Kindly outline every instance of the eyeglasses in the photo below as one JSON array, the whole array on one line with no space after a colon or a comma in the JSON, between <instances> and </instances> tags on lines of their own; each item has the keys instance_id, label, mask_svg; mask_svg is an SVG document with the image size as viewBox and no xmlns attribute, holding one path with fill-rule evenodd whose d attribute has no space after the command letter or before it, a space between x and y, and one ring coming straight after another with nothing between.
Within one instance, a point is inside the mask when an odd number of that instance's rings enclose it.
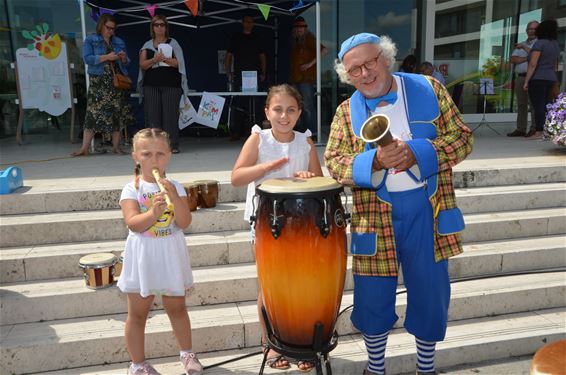
<instances>
[{"instance_id":1,"label":"eyeglasses","mask_svg":"<svg viewBox=\"0 0 566 375\"><path fill-rule=\"evenodd\" d=\"M380 52L376 57L367 61L363 64L358 66L355 66L348 70L347 72L350 76L355 77L359 77L362 73L362 67L369 71L369 70L373 70L377 65L377 62L382 52Z\"/></svg>"},{"instance_id":2,"label":"eyeglasses","mask_svg":"<svg viewBox=\"0 0 566 375\"><path fill-rule=\"evenodd\" d=\"M106 29L110 31L114 31L115 29L115 27L107 26L109 25L104 25Z\"/></svg>"},{"instance_id":3,"label":"eyeglasses","mask_svg":"<svg viewBox=\"0 0 566 375\"><path fill-rule=\"evenodd\" d=\"M166 26L165 23L153 23L153 26L156 27L164 27Z\"/></svg>"}]
</instances>

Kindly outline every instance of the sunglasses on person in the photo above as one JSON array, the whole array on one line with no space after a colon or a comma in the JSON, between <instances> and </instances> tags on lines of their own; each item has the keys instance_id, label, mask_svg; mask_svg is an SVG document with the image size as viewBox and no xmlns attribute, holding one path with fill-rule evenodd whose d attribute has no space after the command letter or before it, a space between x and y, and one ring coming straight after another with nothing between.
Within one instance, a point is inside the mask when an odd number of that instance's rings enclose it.
<instances>
[{"instance_id":1,"label":"sunglasses on person","mask_svg":"<svg viewBox=\"0 0 566 375\"><path fill-rule=\"evenodd\" d=\"M167 25L164 23L153 23L153 26L156 27L164 27Z\"/></svg>"},{"instance_id":2,"label":"sunglasses on person","mask_svg":"<svg viewBox=\"0 0 566 375\"><path fill-rule=\"evenodd\" d=\"M364 64L350 68L347 72L350 76L355 77L359 77L362 73L362 67L369 71L369 70L373 70L377 65L378 60L383 52L380 52L376 57L365 62Z\"/></svg>"}]
</instances>

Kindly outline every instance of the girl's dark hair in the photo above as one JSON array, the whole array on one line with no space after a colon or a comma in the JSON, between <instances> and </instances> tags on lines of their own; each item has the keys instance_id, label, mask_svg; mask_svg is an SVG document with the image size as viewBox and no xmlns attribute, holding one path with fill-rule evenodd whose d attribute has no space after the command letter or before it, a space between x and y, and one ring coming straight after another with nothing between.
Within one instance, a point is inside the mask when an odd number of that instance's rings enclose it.
<instances>
[{"instance_id":1,"label":"girl's dark hair","mask_svg":"<svg viewBox=\"0 0 566 375\"><path fill-rule=\"evenodd\" d=\"M557 21L553 19L549 19L541 22L536 29L535 34L538 39L543 39L556 40L558 36L558 26Z\"/></svg>"},{"instance_id":2,"label":"girl's dark hair","mask_svg":"<svg viewBox=\"0 0 566 375\"><path fill-rule=\"evenodd\" d=\"M150 24L150 34L152 39L155 39L155 34L153 26L156 21L160 21L164 22L165 26L165 36L167 40L169 37L169 25L166 16L158 14L153 17L152 18Z\"/></svg>"},{"instance_id":3,"label":"girl's dark hair","mask_svg":"<svg viewBox=\"0 0 566 375\"><path fill-rule=\"evenodd\" d=\"M269 90L266 100L265 108L269 108L270 102L273 96L279 94L285 94L293 97L296 101L299 109L303 110L303 100L301 95L298 90L294 87L288 84L279 84L281 85L272 86Z\"/></svg>"},{"instance_id":4,"label":"girl's dark hair","mask_svg":"<svg viewBox=\"0 0 566 375\"><path fill-rule=\"evenodd\" d=\"M103 14L99 16L96 27L96 34L101 35L106 22L110 21L116 25L116 21L114 16L108 13L103 13Z\"/></svg>"}]
</instances>

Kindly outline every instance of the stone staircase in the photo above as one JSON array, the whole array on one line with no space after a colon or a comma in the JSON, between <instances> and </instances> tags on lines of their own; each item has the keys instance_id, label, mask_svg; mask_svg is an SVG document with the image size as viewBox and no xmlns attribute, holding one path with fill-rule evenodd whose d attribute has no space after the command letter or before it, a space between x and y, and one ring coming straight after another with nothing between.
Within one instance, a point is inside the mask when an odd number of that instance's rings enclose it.
<instances>
[{"instance_id":1,"label":"stone staircase","mask_svg":"<svg viewBox=\"0 0 566 375\"><path fill-rule=\"evenodd\" d=\"M446 340L438 345L437 368L461 368L465 365L497 360L513 362L513 358L532 355L544 343L566 337L566 172L562 164L541 163L527 168L480 169L455 172L456 194L466 222L464 254L450 260L450 272L453 280L449 327ZM123 336L127 308L125 296L115 287L94 291L85 287L78 261L84 255L96 252L121 253L127 232L117 205L120 189L92 190L0 195L0 353L0 373L101 374L125 373L128 359ZM197 210L186 233L196 284L187 297L193 332L194 346L206 367L258 351L260 331L255 303L257 296L256 272L248 241L248 229L243 217L245 191L223 183L220 190L220 203L214 208ZM350 323L348 306L352 305L352 283L349 265L341 315L337 322L340 344L330 355L334 375L362 373L366 357L363 342ZM160 305L155 304L147 324L146 354L163 374L179 374L183 371L177 360L178 352L167 317ZM396 302L400 319L390 337L387 352L387 373L392 374L414 371L414 339L402 329L406 297L402 293ZM206 369L207 374L252 374L258 372L262 357L257 355ZM266 373L281 373L267 369Z\"/></svg>"}]
</instances>

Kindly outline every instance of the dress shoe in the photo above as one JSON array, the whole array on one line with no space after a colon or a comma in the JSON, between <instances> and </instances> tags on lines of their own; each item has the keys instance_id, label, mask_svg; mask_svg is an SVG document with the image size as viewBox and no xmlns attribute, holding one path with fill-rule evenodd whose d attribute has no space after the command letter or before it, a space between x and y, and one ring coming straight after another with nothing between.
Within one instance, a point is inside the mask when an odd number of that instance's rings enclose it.
<instances>
[{"instance_id":1,"label":"dress shoe","mask_svg":"<svg viewBox=\"0 0 566 375\"><path fill-rule=\"evenodd\" d=\"M536 130L537 129L533 128L529 130L524 136L528 138L529 137L533 136L536 132Z\"/></svg>"},{"instance_id":2,"label":"dress shoe","mask_svg":"<svg viewBox=\"0 0 566 375\"><path fill-rule=\"evenodd\" d=\"M507 134L508 137L523 137L527 134L523 131L519 130L515 130L512 132Z\"/></svg>"}]
</instances>

